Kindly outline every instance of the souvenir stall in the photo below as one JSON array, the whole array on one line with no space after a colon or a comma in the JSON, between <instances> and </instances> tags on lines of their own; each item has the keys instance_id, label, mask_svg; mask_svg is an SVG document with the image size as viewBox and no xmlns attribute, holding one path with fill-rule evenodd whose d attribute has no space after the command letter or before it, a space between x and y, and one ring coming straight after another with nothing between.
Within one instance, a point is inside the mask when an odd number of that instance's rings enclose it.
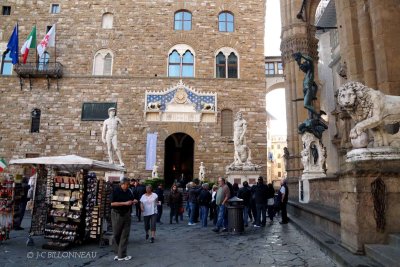
<instances>
[{"instance_id":1,"label":"souvenir stall","mask_svg":"<svg viewBox=\"0 0 400 267\"><path fill-rule=\"evenodd\" d=\"M100 240L103 233L103 221L104 215L108 208L106 206L108 198L104 179L98 179L95 172L90 171L118 171L123 172L124 168L116 165L81 157L74 155L67 156L47 157L11 160L9 164L33 164L37 165L37 173L33 205L30 235L43 235L49 241L42 247L46 249L63 250L67 249L74 244L80 244L86 241L93 240Z\"/></svg>"},{"instance_id":2,"label":"souvenir stall","mask_svg":"<svg viewBox=\"0 0 400 267\"><path fill-rule=\"evenodd\" d=\"M8 176L4 176L0 181L0 242L9 239L9 234L13 226L13 222L14 210L13 206L14 192L14 182L12 178Z\"/></svg>"}]
</instances>

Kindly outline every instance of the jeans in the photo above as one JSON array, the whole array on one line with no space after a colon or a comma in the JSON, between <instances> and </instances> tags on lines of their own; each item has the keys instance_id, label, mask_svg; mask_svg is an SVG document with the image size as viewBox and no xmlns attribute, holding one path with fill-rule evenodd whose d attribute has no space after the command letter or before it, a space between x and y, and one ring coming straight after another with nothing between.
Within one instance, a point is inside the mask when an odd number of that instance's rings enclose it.
<instances>
[{"instance_id":1,"label":"jeans","mask_svg":"<svg viewBox=\"0 0 400 267\"><path fill-rule=\"evenodd\" d=\"M198 204L196 203L191 202L189 203L190 211L190 216L189 223L193 223L191 224L195 223L195 219L196 211L195 213Z\"/></svg>"},{"instance_id":2,"label":"jeans","mask_svg":"<svg viewBox=\"0 0 400 267\"><path fill-rule=\"evenodd\" d=\"M258 226L265 225L266 223L266 204L256 204L257 213L256 222L255 224ZM262 221L260 222L261 217L262 217Z\"/></svg>"},{"instance_id":3,"label":"jeans","mask_svg":"<svg viewBox=\"0 0 400 267\"><path fill-rule=\"evenodd\" d=\"M218 217L216 227L218 230L222 228L227 228L227 220L225 218L225 213L226 209L225 205L222 205L222 204L218 206Z\"/></svg>"},{"instance_id":4,"label":"jeans","mask_svg":"<svg viewBox=\"0 0 400 267\"><path fill-rule=\"evenodd\" d=\"M162 205L157 205L157 222L161 222L161 218L163 211L163 205L161 204Z\"/></svg>"},{"instance_id":5,"label":"jeans","mask_svg":"<svg viewBox=\"0 0 400 267\"><path fill-rule=\"evenodd\" d=\"M202 227L207 227L208 216L209 208L210 207L206 206L201 205L200 208L200 216Z\"/></svg>"},{"instance_id":6,"label":"jeans","mask_svg":"<svg viewBox=\"0 0 400 267\"><path fill-rule=\"evenodd\" d=\"M248 211L249 213L249 208L248 206L244 206L243 211L243 221L245 226L249 225L248 224L249 216Z\"/></svg>"},{"instance_id":7,"label":"jeans","mask_svg":"<svg viewBox=\"0 0 400 267\"><path fill-rule=\"evenodd\" d=\"M271 221L273 221L273 219L275 215L274 205L269 205L267 206L268 212L268 216Z\"/></svg>"}]
</instances>

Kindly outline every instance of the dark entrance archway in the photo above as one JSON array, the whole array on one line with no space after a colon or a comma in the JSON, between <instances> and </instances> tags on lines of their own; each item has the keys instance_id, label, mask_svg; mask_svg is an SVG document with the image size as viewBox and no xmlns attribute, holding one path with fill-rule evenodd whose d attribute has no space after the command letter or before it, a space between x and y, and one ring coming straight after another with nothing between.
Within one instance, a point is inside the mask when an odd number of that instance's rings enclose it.
<instances>
[{"instance_id":1,"label":"dark entrance archway","mask_svg":"<svg viewBox=\"0 0 400 267\"><path fill-rule=\"evenodd\" d=\"M180 181L183 173L184 183L186 183L193 179L193 172L194 150L194 141L192 137L184 133L176 133L169 136L165 141L165 160L164 171L165 183L167 188L171 186L175 180Z\"/></svg>"}]
</instances>

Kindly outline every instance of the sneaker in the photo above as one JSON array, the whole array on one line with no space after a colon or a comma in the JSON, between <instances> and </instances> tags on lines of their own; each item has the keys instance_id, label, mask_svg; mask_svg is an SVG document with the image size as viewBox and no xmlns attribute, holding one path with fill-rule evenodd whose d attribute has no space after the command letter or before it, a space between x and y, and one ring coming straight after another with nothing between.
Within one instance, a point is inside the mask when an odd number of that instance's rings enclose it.
<instances>
[{"instance_id":1,"label":"sneaker","mask_svg":"<svg viewBox=\"0 0 400 267\"><path fill-rule=\"evenodd\" d=\"M151 236L150 243L154 243L154 238L152 237Z\"/></svg>"},{"instance_id":2,"label":"sneaker","mask_svg":"<svg viewBox=\"0 0 400 267\"><path fill-rule=\"evenodd\" d=\"M227 228L223 228L221 232L228 232L228 229Z\"/></svg>"},{"instance_id":3,"label":"sneaker","mask_svg":"<svg viewBox=\"0 0 400 267\"><path fill-rule=\"evenodd\" d=\"M114 259L114 261L118 260L118 256L115 256Z\"/></svg>"},{"instance_id":4,"label":"sneaker","mask_svg":"<svg viewBox=\"0 0 400 267\"><path fill-rule=\"evenodd\" d=\"M117 258L118 261L127 261L132 259L132 257L131 256L127 256L123 258Z\"/></svg>"},{"instance_id":5,"label":"sneaker","mask_svg":"<svg viewBox=\"0 0 400 267\"><path fill-rule=\"evenodd\" d=\"M23 230L25 229L19 226L18 226L13 229L15 230Z\"/></svg>"},{"instance_id":6,"label":"sneaker","mask_svg":"<svg viewBox=\"0 0 400 267\"><path fill-rule=\"evenodd\" d=\"M219 229L217 228L212 229L213 232L219 233Z\"/></svg>"},{"instance_id":7,"label":"sneaker","mask_svg":"<svg viewBox=\"0 0 400 267\"><path fill-rule=\"evenodd\" d=\"M190 223L189 221L188 225L191 226L196 225L196 223Z\"/></svg>"},{"instance_id":8,"label":"sneaker","mask_svg":"<svg viewBox=\"0 0 400 267\"><path fill-rule=\"evenodd\" d=\"M253 227L258 228L262 227L261 226L254 224Z\"/></svg>"},{"instance_id":9,"label":"sneaker","mask_svg":"<svg viewBox=\"0 0 400 267\"><path fill-rule=\"evenodd\" d=\"M278 222L281 224L288 224L288 222Z\"/></svg>"}]
</instances>

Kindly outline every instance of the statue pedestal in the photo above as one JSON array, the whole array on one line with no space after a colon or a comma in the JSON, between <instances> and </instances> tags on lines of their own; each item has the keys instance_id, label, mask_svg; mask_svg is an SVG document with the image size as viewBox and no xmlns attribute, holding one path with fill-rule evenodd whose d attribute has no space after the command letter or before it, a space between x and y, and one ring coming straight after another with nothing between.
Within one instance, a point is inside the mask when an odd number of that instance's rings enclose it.
<instances>
[{"instance_id":1,"label":"statue pedestal","mask_svg":"<svg viewBox=\"0 0 400 267\"><path fill-rule=\"evenodd\" d=\"M384 243L387 239L389 233L400 232L400 225L398 221L400 209L400 151L391 147L378 147L380 148L358 149L350 151L347 155L347 160L343 171L339 177L340 199L341 237L342 245L354 253L364 253L364 244L371 244ZM377 226L377 221L374 216L374 211L379 218L384 220L385 224L384 228L379 230ZM375 210L374 203L378 203L378 207L385 207L384 211ZM379 187L373 185L378 177L382 179Z\"/></svg>"},{"instance_id":2,"label":"statue pedestal","mask_svg":"<svg viewBox=\"0 0 400 267\"><path fill-rule=\"evenodd\" d=\"M227 181L228 181L233 184L236 181L240 186L244 181L248 182L250 186L257 184L257 181L258 177L262 175L262 174L261 170L227 170L226 173L227 177Z\"/></svg>"},{"instance_id":3,"label":"statue pedestal","mask_svg":"<svg viewBox=\"0 0 400 267\"><path fill-rule=\"evenodd\" d=\"M108 181L112 182L117 181L119 182L124 176L124 172L116 171L108 171L110 172L105 172L105 181L107 181L108 183Z\"/></svg>"},{"instance_id":4,"label":"statue pedestal","mask_svg":"<svg viewBox=\"0 0 400 267\"><path fill-rule=\"evenodd\" d=\"M304 168L303 173L299 182L299 202L304 203L308 203L310 200L310 188L308 180L317 178L321 178L326 177L325 169L326 155L326 150L322 143L320 139L308 132L305 132L302 136L303 145L303 149L301 153L302 158L301 160Z\"/></svg>"}]
</instances>

